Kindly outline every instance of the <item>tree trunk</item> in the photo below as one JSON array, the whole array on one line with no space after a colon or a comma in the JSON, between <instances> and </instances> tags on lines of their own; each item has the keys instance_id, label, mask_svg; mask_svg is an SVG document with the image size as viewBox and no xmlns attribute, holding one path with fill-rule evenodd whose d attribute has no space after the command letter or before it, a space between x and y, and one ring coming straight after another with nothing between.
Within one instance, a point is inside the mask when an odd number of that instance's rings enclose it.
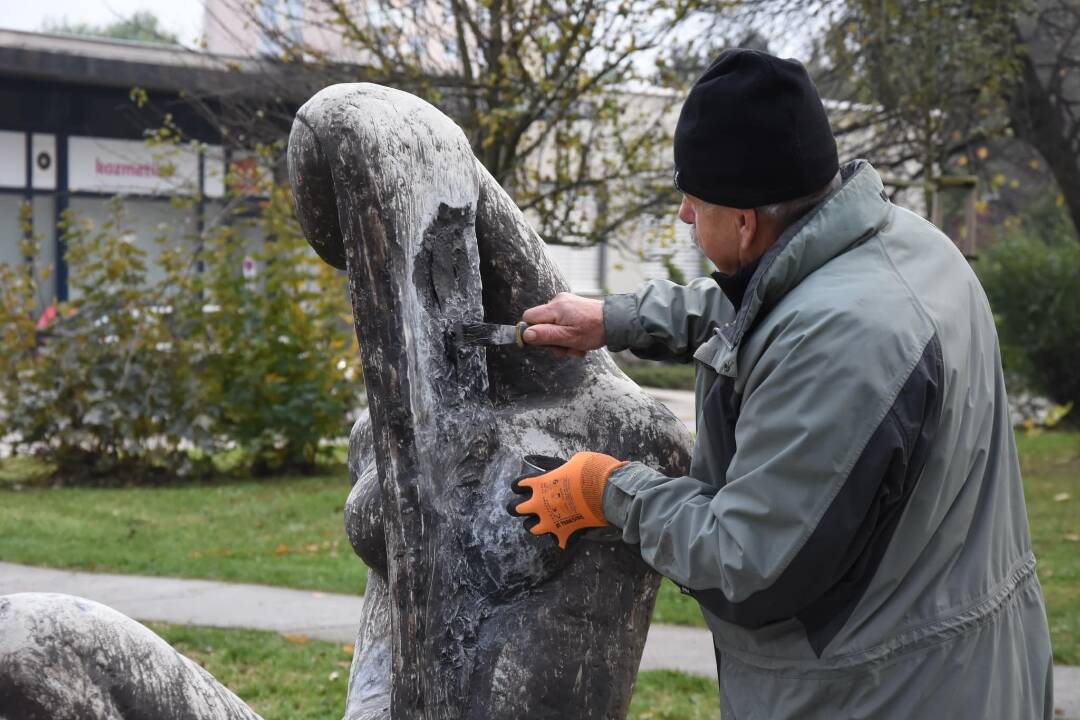
<instances>
[{"instance_id":1,"label":"tree trunk","mask_svg":"<svg viewBox=\"0 0 1080 720\"><path fill-rule=\"evenodd\" d=\"M688 433L674 417L627 380L602 350L583 360L558 359L541 349L455 347L450 330L455 321L514 322L525 309L567 289L517 208L474 158L462 131L433 107L409 94L370 84L338 85L318 93L298 113L289 144L290 177L306 237L325 260L348 271L355 326L362 350L371 420L359 422L352 436L353 490L346 515L353 546L373 571L350 686L348 718L622 718L626 714L659 580L630 546L582 541L563 553L550 538L533 537L505 509L512 498L509 482L528 470L523 457L534 454L567 457L577 450L602 451L680 475L688 469Z\"/></svg>"},{"instance_id":2,"label":"tree trunk","mask_svg":"<svg viewBox=\"0 0 1080 720\"><path fill-rule=\"evenodd\" d=\"M1043 0L1038 4L1039 11L1028 16L1017 29L1018 38L1027 47L1021 58L1021 72L1010 106L1010 118L1018 137L1028 142L1042 155L1059 186L1074 227L1080 232L1080 107L1080 73L1075 66L1080 47L1077 31L1080 26L1080 8L1075 3L1058 0Z\"/></svg>"}]
</instances>

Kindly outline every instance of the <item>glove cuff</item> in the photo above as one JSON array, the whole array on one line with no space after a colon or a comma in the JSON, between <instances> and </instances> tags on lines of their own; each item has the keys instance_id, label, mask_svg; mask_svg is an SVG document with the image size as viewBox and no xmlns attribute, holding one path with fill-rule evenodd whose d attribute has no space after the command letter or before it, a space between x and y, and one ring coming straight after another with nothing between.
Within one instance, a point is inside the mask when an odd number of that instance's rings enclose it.
<instances>
[{"instance_id":1,"label":"glove cuff","mask_svg":"<svg viewBox=\"0 0 1080 720\"><path fill-rule=\"evenodd\" d=\"M626 465L629 461L620 461L610 456L601 453L583 452L584 460L581 467L581 489L584 500L587 507L597 520L604 520L603 505L603 494L609 477L614 470Z\"/></svg>"}]
</instances>

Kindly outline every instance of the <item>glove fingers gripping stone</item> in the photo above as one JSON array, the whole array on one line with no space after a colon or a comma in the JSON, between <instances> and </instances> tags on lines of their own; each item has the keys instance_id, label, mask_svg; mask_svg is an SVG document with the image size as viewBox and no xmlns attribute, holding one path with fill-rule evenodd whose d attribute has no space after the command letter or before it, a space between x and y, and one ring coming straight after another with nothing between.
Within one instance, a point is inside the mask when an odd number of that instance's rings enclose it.
<instances>
[{"instance_id":1,"label":"glove fingers gripping stone","mask_svg":"<svg viewBox=\"0 0 1080 720\"><path fill-rule=\"evenodd\" d=\"M531 493L529 499L512 508L515 515L533 515L539 520L527 529L534 535L554 534L561 549L566 549L569 540L577 531L607 526L607 522L603 515L601 501L604 486L611 470L625 464L601 453L582 452L577 454L568 462L542 475L519 478L515 483L515 493L526 487Z\"/></svg>"},{"instance_id":2,"label":"glove fingers gripping stone","mask_svg":"<svg viewBox=\"0 0 1080 720\"><path fill-rule=\"evenodd\" d=\"M511 484L511 490L518 496L528 499L534 494L531 488L522 484L524 480L542 475L565 464L566 459L544 455L529 455L524 457L523 462L527 468L525 473L517 477ZM507 512L514 516L523 518L523 527L530 532L540 521L538 516L528 513L520 513L517 509L522 502L517 498L512 498L506 505Z\"/></svg>"}]
</instances>

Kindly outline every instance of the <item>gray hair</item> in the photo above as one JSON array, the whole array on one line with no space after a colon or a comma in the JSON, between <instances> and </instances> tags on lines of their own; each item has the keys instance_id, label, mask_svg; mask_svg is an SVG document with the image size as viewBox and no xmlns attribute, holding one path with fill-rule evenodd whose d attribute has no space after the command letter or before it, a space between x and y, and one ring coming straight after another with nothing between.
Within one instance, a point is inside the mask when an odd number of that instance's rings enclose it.
<instances>
[{"instance_id":1,"label":"gray hair","mask_svg":"<svg viewBox=\"0 0 1080 720\"><path fill-rule=\"evenodd\" d=\"M833 192L841 186L841 177L839 171L827 185L812 193L798 198L755 208L756 212L767 217L777 223L781 230L786 228L801 218Z\"/></svg>"}]
</instances>

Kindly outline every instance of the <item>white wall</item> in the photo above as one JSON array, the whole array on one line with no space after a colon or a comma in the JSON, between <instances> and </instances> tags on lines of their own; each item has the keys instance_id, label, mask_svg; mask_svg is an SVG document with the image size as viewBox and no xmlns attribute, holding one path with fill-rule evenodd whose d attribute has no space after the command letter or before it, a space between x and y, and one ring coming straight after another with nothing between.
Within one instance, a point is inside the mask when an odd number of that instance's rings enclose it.
<instances>
[{"instance_id":1,"label":"white wall","mask_svg":"<svg viewBox=\"0 0 1080 720\"><path fill-rule=\"evenodd\" d=\"M165 275L156 261L165 247L183 244L194 247L192 237L196 230L196 218L194 208L175 209L169 201L129 197L124 200L124 213L121 227L130 234L132 244L145 251L148 265L147 278L148 282L156 282ZM109 218L109 201L103 198L91 197L73 197L68 204L70 210L93 223L96 229ZM75 271L69 269L69 297L77 298Z\"/></svg>"},{"instance_id":2,"label":"white wall","mask_svg":"<svg viewBox=\"0 0 1080 720\"><path fill-rule=\"evenodd\" d=\"M19 220L19 209L23 201L22 197L12 194L1 194L0 199L0 263L11 265L22 263L22 256L19 247L22 236Z\"/></svg>"},{"instance_id":3,"label":"white wall","mask_svg":"<svg viewBox=\"0 0 1080 720\"><path fill-rule=\"evenodd\" d=\"M54 211L55 201L52 196L36 196L33 202L34 233L37 237L38 251L35 267L40 291L40 302L42 306L47 305L55 297L55 278L51 271L55 255ZM19 217L19 210L24 200L21 196L13 194L1 194L0 199L0 262L13 266L25 263L20 247L23 235Z\"/></svg>"},{"instance_id":4,"label":"white wall","mask_svg":"<svg viewBox=\"0 0 1080 720\"><path fill-rule=\"evenodd\" d=\"M686 281L711 273L716 270L694 245L689 233L689 227L672 217L671 223L663 223L640 233L635 240L610 246L607 279L607 288L609 293L626 293L636 291L645 280L656 278L672 279L663 259L667 255L672 264L678 268Z\"/></svg>"},{"instance_id":5,"label":"white wall","mask_svg":"<svg viewBox=\"0 0 1080 720\"><path fill-rule=\"evenodd\" d=\"M545 248L549 258L556 264L573 293L588 296L596 296L602 293L600 285L600 271L601 247L595 246L581 248L569 246L553 245L546 245Z\"/></svg>"}]
</instances>

